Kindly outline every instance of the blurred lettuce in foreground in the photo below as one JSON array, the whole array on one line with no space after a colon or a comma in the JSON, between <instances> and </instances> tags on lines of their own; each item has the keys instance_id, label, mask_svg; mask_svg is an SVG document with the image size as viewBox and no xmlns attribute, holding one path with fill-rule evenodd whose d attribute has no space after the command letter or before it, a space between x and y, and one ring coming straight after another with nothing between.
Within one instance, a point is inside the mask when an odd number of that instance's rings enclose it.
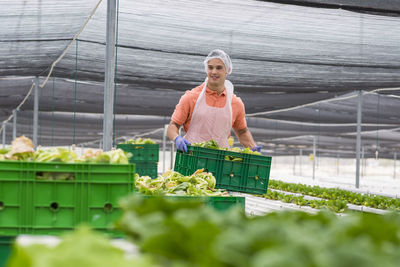
<instances>
[{"instance_id":1,"label":"blurred lettuce in foreground","mask_svg":"<svg viewBox=\"0 0 400 267\"><path fill-rule=\"evenodd\" d=\"M391 213L382 215L363 213L351 214L341 217L327 211L311 214L298 211L273 212L263 216L246 217L242 210L233 208L222 213L196 202L176 199L172 200L167 197L143 197L132 195L121 200L121 206L124 212L122 218L116 223L117 227L125 232L130 239L138 245L142 252L155 257L164 266L196 266L222 266L227 267L258 266L339 267L348 266L357 267L374 266L396 267L400 266L400 213Z\"/></svg>"},{"instance_id":2,"label":"blurred lettuce in foreground","mask_svg":"<svg viewBox=\"0 0 400 267\"><path fill-rule=\"evenodd\" d=\"M52 247L40 244L35 244L26 246L17 244L14 244L13 250L10 258L7 267L94 267L106 267L115 266L122 267L141 266L145 267L149 266L157 266L150 258L137 255L128 255L122 250L112 245L107 237L102 234L93 231L88 227L82 226L72 232L68 232L61 237L60 243Z\"/></svg>"}]
</instances>

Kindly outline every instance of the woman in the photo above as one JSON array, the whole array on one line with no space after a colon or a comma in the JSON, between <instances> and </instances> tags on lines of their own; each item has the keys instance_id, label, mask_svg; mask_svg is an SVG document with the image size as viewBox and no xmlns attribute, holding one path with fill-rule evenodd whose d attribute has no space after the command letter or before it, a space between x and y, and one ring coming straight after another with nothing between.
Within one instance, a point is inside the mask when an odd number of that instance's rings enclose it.
<instances>
[{"instance_id":1,"label":"woman","mask_svg":"<svg viewBox=\"0 0 400 267\"><path fill-rule=\"evenodd\" d=\"M187 152L187 145L191 143L195 143L208 141L212 139L216 141L220 147L228 147L228 140L232 127L240 143L245 147L252 148L253 151L261 151L261 146L256 145L250 132L247 127L245 116L245 109L242 100L233 93L234 89L232 83L225 77L232 72L232 63L230 58L224 51L216 49L210 52L204 61L204 64L207 75L205 82L199 86L185 93L181 98L174 111L167 132L168 137L174 142L179 150ZM179 128L183 125L186 134L184 138L179 135Z\"/></svg>"}]
</instances>

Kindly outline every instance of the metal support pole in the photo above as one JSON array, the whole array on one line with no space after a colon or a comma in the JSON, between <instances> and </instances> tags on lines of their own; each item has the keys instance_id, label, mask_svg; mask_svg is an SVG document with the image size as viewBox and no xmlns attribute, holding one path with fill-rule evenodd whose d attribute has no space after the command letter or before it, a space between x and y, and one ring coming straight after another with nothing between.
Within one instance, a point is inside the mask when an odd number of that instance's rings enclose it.
<instances>
[{"instance_id":1,"label":"metal support pole","mask_svg":"<svg viewBox=\"0 0 400 267\"><path fill-rule=\"evenodd\" d=\"M299 160L300 168L299 172L300 170L300 176L302 176L302 155L303 157L302 149L300 149L300 159Z\"/></svg>"},{"instance_id":2,"label":"metal support pole","mask_svg":"<svg viewBox=\"0 0 400 267\"><path fill-rule=\"evenodd\" d=\"M337 154L337 164L336 162L337 168L337 175L339 175L339 167L340 163L339 165L340 161L340 157L338 152Z\"/></svg>"},{"instance_id":3,"label":"metal support pole","mask_svg":"<svg viewBox=\"0 0 400 267\"><path fill-rule=\"evenodd\" d=\"M5 122L3 122L2 125L3 130L2 135L2 140L3 148L5 148L6 138L6 127L7 123Z\"/></svg>"},{"instance_id":4,"label":"metal support pole","mask_svg":"<svg viewBox=\"0 0 400 267\"><path fill-rule=\"evenodd\" d=\"M166 142L167 130L168 126L166 123L164 126L163 143L163 174L166 170L165 168L166 166Z\"/></svg>"},{"instance_id":5,"label":"metal support pole","mask_svg":"<svg viewBox=\"0 0 400 267\"><path fill-rule=\"evenodd\" d=\"M39 79L36 75L35 80L34 99L34 103L33 122L33 143L35 148L37 147L38 143L37 144L38 130L38 119L39 101Z\"/></svg>"},{"instance_id":6,"label":"metal support pole","mask_svg":"<svg viewBox=\"0 0 400 267\"><path fill-rule=\"evenodd\" d=\"M363 166L364 170L364 176L367 176L366 172L367 164L367 158L364 157L364 162Z\"/></svg>"},{"instance_id":7,"label":"metal support pole","mask_svg":"<svg viewBox=\"0 0 400 267\"><path fill-rule=\"evenodd\" d=\"M174 154L175 146L174 142L171 142L171 146L170 161L170 169L171 171L174 167Z\"/></svg>"},{"instance_id":8,"label":"metal support pole","mask_svg":"<svg viewBox=\"0 0 400 267\"><path fill-rule=\"evenodd\" d=\"M365 159L364 158L364 146L362 146L361 153L361 177L364 177L365 175L363 165Z\"/></svg>"},{"instance_id":9,"label":"metal support pole","mask_svg":"<svg viewBox=\"0 0 400 267\"><path fill-rule=\"evenodd\" d=\"M362 111L362 93L360 89L358 92L358 96L357 115L357 129L356 148L356 176L355 187L358 188L359 188L360 165L360 157L361 137L361 131Z\"/></svg>"},{"instance_id":10,"label":"metal support pole","mask_svg":"<svg viewBox=\"0 0 400 267\"><path fill-rule=\"evenodd\" d=\"M397 178L396 177L396 166L397 156L397 152L394 152L394 168L393 179Z\"/></svg>"},{"instance_id":11,"label":"metal support pole","mask_svg":"<svg viewBox=\"0 0 400 267\"><path fill-rule=\"evenodd\" d=\"M13 140L16 139L17 132L16 128L17 124L17 114L18 110L16 109L14 110L13 111L13 133L12 133L13 135L12 136Z\"/></svg>"},{"instance_id":12,"label":"metal support pole","mask_svg":"<svg viewBox=\"0 0 400 267\"><path fill-rule=\"evenodd\" d=\"M112 147L113 133L114 89L115 67L115 52L116 30L116 0L108 0L107 3L106 46L105 71L104 98L104 110L103 133L103 151L109 151Z\"/></svg>"},{"instance_id":13,"label":"metal support pole","mask_svg":"<svg viewBox=\"0 0 400 267\"><path fill-rule=\"evenodd\" d=\"M294 155L294 159L293 168L293 174L295 175L296 161L296 155Z\"/></svg>"},{"instance_id":14,"label":"metal support pole","mask_svg":"<svg viewBox=\"0 0 400 267\"><path fill-rule=\"evenodd\" d=\"M315 169L316 153L316 138L314 135L313 140L313 175L312 177L314 181L315 178Z\"/></svg>"},{"instance_id":15,"label":"metal support pole","mask_svg":"<svg viewBox=\"0 0 400 267\"><path fill-rule=\"evenodd\" d=\"M174 158L175 148L175 143L173 142L171 142L171 158L170 167L171 165L170 169L173 170L174 168L174 162L175 156ZM183 128L179 128L178 133L180 136L181 134L181 129Z\"/></svg>"}]
</instances>

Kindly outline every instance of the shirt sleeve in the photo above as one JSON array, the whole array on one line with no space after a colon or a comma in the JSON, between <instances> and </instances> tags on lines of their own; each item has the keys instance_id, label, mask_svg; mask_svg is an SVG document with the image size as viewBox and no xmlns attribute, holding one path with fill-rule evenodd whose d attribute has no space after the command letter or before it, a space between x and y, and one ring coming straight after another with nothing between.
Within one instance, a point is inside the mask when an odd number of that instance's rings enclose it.
<instances>
[{"instance_id":1,"label":"shirt sleeve","mask_svg":"<svg viewBox=\"0 0 400 267\"><path fill-rule=\"evenodd\" d=\"M179 102L176 106L171 118L171 120L179 125L183 125L187 120L189 116L190 112L190 99L191 101L190 93L189 91L185 91L187 92L183 95L181 97Z\"/></svg>"},{"instance_id":2,"label":"shirt sleeve","mask_svg":"<svg viewBox=\"0 0 400 267\"><path fill-rule=\"evenodd\" d=\"M237 100L238 100L236 104L235 102L236 115L234 119L232 127L238 130L241 130L247 127L247 123L245 117L245 108L244 104L240 98L238 96Z\"/></svg>"}]
</instances>

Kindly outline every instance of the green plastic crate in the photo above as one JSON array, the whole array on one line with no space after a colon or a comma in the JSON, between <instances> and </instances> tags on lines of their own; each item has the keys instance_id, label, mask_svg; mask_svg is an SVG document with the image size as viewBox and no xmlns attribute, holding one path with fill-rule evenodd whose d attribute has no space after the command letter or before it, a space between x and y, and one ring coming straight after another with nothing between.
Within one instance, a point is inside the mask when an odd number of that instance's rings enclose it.
<instances>
[{"instance_id":1,"label":"green plastic crate","mask_svg":"<svg viewBox=\"0 0 400 267\"><path fill-rule=\"evenodd\" d=\"M265 156L241 153L193 146L188 146L188 153L177 151L176 156L174 170L185 175L190 175L197 170L204 168L205 171L212 172L216 179L216 188L220 188L232 191L259 194L266 194L268 187L271 163L271 157ZM242 160L238 161L227 160L227 156Z\"/></svg>"},{"instance_id":2,"label":"green plastic crate","mask_svg":"<svg viewBox=\"0 0 400 267\"><path fill-rule=\"evenodd\" d=\"M129 160L130 163L149 162L158 162L159 160L159 145L157 144L117 144L117 148L119 148L126 152L128 152L132 154L132 156Z\"/></svg>"},{"instance_id":3,"label":"green plastic crate","mask_svg":"<svg viewBox=\"0 0 400 267\"><path fill-rule=\"evenodd\" d=\"M156 162L146 162L140 163L142 162L137 162L136 164L135 162L136 168L136 173L140 175L138 176L149 176L153 178L156 178L158 173L157 174L158 168L158 163Z\"/></svg>"},{"instance_id":4,"label":"green plastic crate","mask_svg":"<svg viewBox=\"0 0 400 267\"><path fill-rule=\"evenodd\" d=\"M12 245L14 241L15 237L11 236L0 236L0 267L5 267L12 250Z\"/></svg>"},{"instance_id":5,"label":"green plastic crate","mask_svg":"<svg viewBox=\"0 0 400 267\"><path fill-rule=\"evenodd\" d=\"M20 228L24 228L24 223L26 220L26 207L22 204L26 202L26 197L25 191L26 185L26 181L20 180L3 179L1 176L0 178L0 235L6 233L12 235L16 235L20 232ZM19 228L15 228L18 224Z\"/></svg>"},{"instance_id":6,"label":"green plastic crate","mask_svg":"<svg viewBox=\"0 0 400 267\"><path fill-rule=\"evenodd\" d=\"M134 188L135 164L101 164L79 163L46 163L11 161L0 161L0 235L14 236L25 233L30 234L57 234L65 230L70 230L82 222L87 222L99 230L106 230L110 223L120 216L120 210L116 208L118 199L132 192ZM49 174L55 178L61 174L67 174L74 180L41 180L36 177Z\"/></svg>"}]
</instances>

